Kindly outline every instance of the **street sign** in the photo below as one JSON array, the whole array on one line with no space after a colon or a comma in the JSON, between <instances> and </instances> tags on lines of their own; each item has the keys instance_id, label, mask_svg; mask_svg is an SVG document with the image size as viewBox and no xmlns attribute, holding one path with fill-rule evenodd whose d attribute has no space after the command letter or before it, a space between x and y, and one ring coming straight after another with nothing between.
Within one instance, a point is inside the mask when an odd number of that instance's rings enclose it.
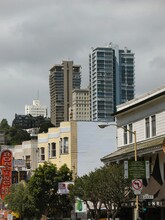
<instances>
[{"instance_id":1,"label":"street sign","mask_svg":"<svg viewBox=\"0 0 165 220\"><path fill-rule=\"evenodd\" d=\"M134 192L135 195L140 195L141 193L141 191L143 187L142 179L134 179L136 180L132 180L132 188Z\"/></svg>"},{"instance_id":2,"label":"street sign","mask_svg":"<svg viewBox=\"0 0 165 220\"><path fill-rule=\"evenodd\" d=\"M134 179L138 179L149 178L150 174L149 169L149 161L124 161L124 177L127 178Z\"/></svg>"},{"instance_id":3,"label":"street sign","mask_svg":"<svg viewBox=\"0 0 165 220\"><path fill-rule=\"evenodd\" d=\"M150 200L151 198L151 200L155 197L153 195L145 194L143 196L142 194L142 199L147 200L147 199Z\"/></svg>"}]
</instances>

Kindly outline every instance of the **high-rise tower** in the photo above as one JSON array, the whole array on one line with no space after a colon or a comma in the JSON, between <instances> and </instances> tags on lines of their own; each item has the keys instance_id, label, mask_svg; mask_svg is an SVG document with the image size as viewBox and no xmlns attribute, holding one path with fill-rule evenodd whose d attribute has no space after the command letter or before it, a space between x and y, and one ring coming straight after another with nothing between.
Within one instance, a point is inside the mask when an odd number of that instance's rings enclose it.
<instances>
[{"instance_id":1,"label":"high-rise tower","mask_svg":"<svg viewBox=\"0 0 165 220\"><path fill-rule=\"evenodd\" d=\"M54 65L50 70L49 80L50 94L50 107L51 121L55 126L59 126L61 121L68 121L69 119L69 108L72 104L72 90L75 89L80 89L81 83L81 66L79 65L73 65L73 61L63 61L61 65Z\"/></svg>"},{"instance_id":2,"label":"high-rise tower","mask_svg":"<svg viewBox=\"0 0 165 220\"><path fill-rule=\"evenodd\" d=\"M113 121L113 117L111 116L115 111L117 105L125 102L129 100L134 98L134 55L131 51L126 48L123 50L119 50L118 46L114 46L111 44L107 47L98 47L92 50L91 54L89 56L90 85L90 98L91 102L90 106L91 110L91 120L96 121Z\"/></svg>"}]
</instances>

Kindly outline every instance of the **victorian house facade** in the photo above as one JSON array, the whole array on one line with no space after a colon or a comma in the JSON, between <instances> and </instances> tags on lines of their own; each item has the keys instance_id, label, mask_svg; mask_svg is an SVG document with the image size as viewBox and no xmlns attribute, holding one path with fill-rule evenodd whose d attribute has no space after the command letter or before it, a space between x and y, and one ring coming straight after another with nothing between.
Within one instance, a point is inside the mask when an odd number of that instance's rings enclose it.
<instances>
[{"instance_id":1,"label":"victorian house facade","mask_svg":"<svg viewBox=\"0 0 165 220\"><path fill-rule=\"evenodd\" d=\"M165 219L165 86L163 86L138 98L132 100L121 105L117 105L117 111L115 114L117 126L117 143L118 149L114 152L101 158L101 161L105 164L118 163L122 163L125 161L134 160L136 155L138 161L149 161L149 166L150 178L143 180L143 188L140 196L138 198L145 202L146 210L140 214L143 220L154 219L161 220ZM142 199L146 197L150 199Z\"/></svg>"}]
</instances>

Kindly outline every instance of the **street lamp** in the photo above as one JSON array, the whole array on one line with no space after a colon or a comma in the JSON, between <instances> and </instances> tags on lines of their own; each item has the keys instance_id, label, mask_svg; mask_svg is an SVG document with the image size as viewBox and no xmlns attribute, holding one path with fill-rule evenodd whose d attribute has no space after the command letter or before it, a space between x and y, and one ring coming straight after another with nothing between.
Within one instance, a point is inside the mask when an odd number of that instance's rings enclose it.
<instances>
[{"instance_id":1,"label":"street lamp","mask_svg":"<svg viewBox=\"0 0 165 220\"><path fill-rule=\"evenodd\" d=\"M125 131L127 131L134 135L134 161L137 161L137 142L136 135L136 131L133 131L121 126L119 126L115 124L102 124L98 125L98 126L103 129L104 128L110 126L116 126L117 128L121 128ZM138 205L139 199L137 194L136 197L136 208L134 218L134 220L138 220L137 219L139 216L139 209Z\"/></svg>"}]
</instances>

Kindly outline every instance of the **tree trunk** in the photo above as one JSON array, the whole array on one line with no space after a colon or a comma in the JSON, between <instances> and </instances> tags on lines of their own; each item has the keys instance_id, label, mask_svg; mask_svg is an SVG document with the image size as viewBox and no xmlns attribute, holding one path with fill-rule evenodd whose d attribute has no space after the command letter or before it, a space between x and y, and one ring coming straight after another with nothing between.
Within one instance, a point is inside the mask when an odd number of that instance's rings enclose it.
<instances>
[{"instance_id":1,"label":"tree trunk","mask_svg":"<svg viewBox=\"0 0 165 220\"><path fill-rule=\"evenodd\" d=\"M115 219L117 215L118 211L117 210L113 212L115 213L112 214L112 220L116 220Z\"/></svg>"},{"instance_id":2,"label":"tree trunk","mask_svg":"<svg viewBox=\"0 0 165 220\"><path fill-rule=\"evenodd\" d=\"M110 220L110 213L111 212L107 211L107 219Z\"/></svg>"}]
</instances>

